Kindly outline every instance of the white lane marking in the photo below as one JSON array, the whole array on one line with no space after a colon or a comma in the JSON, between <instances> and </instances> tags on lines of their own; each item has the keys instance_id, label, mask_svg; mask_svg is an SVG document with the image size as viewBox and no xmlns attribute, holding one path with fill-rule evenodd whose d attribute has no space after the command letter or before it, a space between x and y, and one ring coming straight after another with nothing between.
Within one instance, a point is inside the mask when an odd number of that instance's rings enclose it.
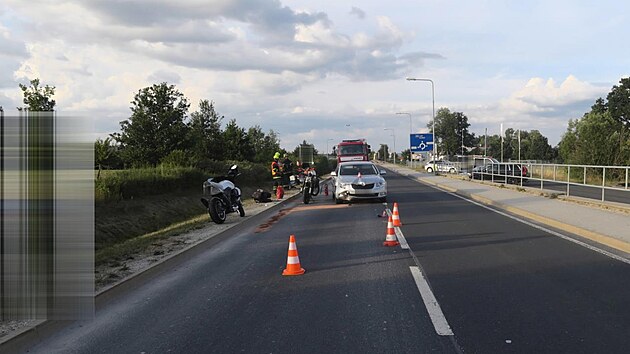
<instances>
[{"instance_id":1,"label":"white lane marking","mask_svg":"<svg viewBox=\"0 0 630 354\"><path fill-rule=\"evenodd\" d=\"M445 191L447 193L476 205L484 208L522 223L548 233L579 245L588 249L609 257L627 264L630 264L630 260L594 246L562 234L558 232L548 229L544 227L525 220L506 213L495 209L475 201L451 192Z\"/></svg>"},{"instance_id":2,"label":"white lane marking","mask_svg":"<svg viewBox=\"0 0 630 354\"><path fill-rule=\"evenodd\" d=\"M454 334L449 325L442 311L440 306L431 290L427 281L418 266L409 266L410 270L415 281L435 329L438 335L445 336L453 336Z\"/></svg>"},{"instance_id":3,"label":"white lane marking","mask_svg":"<svg viewBox=\"0 0 630 354\"><path fill-rule=\"evenodd\" d=\"M400 229L399 227L395 227L395 232L399 242L402 249L409 249L409 246L404 235Z\"/></svg>"}]
</instances>

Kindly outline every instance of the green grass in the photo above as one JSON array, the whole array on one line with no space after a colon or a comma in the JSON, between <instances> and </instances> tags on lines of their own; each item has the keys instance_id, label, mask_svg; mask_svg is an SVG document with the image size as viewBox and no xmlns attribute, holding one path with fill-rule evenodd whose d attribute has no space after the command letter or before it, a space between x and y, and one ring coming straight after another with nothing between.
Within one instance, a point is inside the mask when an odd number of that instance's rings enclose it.
<instances>
[{"instance_id":1,"label":"green grass","mask_svg":"<svg viewBox=\"0 0 630 354\"><path fill-rule=\"evenodd\" d=\"M108 264L114 267L122 265L121 261L128 259L131 255L140 252L158 241L165 240L172 236L178 235L193 230L198 229L208 223L208 215L205 213L185 221L176 223L158 231L152 232L101 248L95 252L95 265L98 266L104 264Z\"/></svg>"}]
</instances>

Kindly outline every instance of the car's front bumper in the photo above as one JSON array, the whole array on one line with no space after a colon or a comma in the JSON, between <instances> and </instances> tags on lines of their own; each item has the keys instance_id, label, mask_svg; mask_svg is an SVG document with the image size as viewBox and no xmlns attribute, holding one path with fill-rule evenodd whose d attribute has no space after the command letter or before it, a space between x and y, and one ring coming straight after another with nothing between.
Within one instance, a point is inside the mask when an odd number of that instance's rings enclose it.
<instances>
[{"instance_id":1,"label":"car's front bumper","mask_svg":"<svg viewBox=\"0 0 630 354\"><path fill-rule=\"evenodd\" d=\"M387 191L385 187L377 187L370 189L366 189L356 190L350 187L351 188L338 188L335 192L335 197L338 199L348 201L353 200L370 199L383 198L387 196Z\"/></svg>"}]
</instances>

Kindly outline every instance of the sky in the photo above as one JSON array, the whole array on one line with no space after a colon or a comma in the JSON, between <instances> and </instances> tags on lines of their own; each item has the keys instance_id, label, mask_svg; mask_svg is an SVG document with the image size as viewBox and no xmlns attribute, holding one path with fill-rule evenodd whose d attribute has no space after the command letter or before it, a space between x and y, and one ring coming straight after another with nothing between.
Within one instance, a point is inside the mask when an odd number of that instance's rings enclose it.
<instances>
[{"instance_id":1,"label":"sky","mask_svg":"<svg viewBox=\"0 0 630 354\"><path fill-rule=\"evenodd\" d=\"M329 1L285 0L281 1L231 0L3 0L0 6L0 104L10 115L23 99L18 85L38 77L43 84L55 85L58 114L81 115L92 121L94 139L119 131L121 121L129 118L131 101L139 89L161 82L173 84L188 98L193 112L202 98L214 101L217 112L225 117L224 124L233 119L244 129L258 124L264 132L276 131L284 149L292 150L305 139L323 152L343 139L364 138L373 146L385 143L399 151L408 147L410 133L429 132L427 126L432 116L432 91L430 82L404 80L408 77L432 79L434 83L435 110L445 107L465 114L475 134L500 134L500 127L540 131L554 147L560 140L570 119L580 118L599 97L605 97L615 83L630 74L630 26L630 2L613 1L503 1L395 0Z\"/></svg>"}]
</instances>

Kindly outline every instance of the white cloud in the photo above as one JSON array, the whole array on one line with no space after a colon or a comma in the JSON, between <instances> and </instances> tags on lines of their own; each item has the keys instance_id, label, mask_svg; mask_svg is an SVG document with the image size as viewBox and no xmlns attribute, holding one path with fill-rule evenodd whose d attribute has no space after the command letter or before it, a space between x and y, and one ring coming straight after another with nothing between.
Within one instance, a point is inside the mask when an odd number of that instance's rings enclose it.
<instances>
[{"instance_id":1,"label":"white cloud","mask_svg":"<svg viewBox=\"0 0 630 354\"><path fill-rule=\"evenodd\" d=\"M533 78L528 81L524 88L512 95L511 99L515 101L520 101L531 104L542 109L551 109L564 106L569 105L586 100L592 100L593 97L602 94L602 87L598 87L583 81L578 80L575 76L570 75L559 85L551 78L546 81L541 78Z\"/></svg>"},{"instance_id":2,"label":"white cloud","mask_svg":"<svg viewBox=\"0 0 630 354\"><path fill-rule=\"evenodd\" d=\"M481 128L490 126L494 131L490 134L498 134L498 127L500 123L504 123L504 129L510 128L529 130L538 130L548 137L550 142L554 145L558 143L561 135L566 130L568 120L578 118L588 111L598 97L603 97L609 91L609 87L596 86L588 82L579 80L574 75L570 75L559 84L552 78L545 80L541 78L531 78L508 96L493 103L482 105L471 105L460 107L455 110L462 111L470 118L470 122L477 128L477 133L481 133Z\"/></svg>"},{"instance_id":3,"label":"white cloud","mask_svg":"<svg viewBox=\"0 0 630 354\"><path fill-rule=\"evenodd\" d=\"M170 84L179 84L181 81L181 76L177 73L173 71L165 70L158 70L148 76L147 80L151 82L156 83L166 82Z\"/></svg>"}]
</instances>

